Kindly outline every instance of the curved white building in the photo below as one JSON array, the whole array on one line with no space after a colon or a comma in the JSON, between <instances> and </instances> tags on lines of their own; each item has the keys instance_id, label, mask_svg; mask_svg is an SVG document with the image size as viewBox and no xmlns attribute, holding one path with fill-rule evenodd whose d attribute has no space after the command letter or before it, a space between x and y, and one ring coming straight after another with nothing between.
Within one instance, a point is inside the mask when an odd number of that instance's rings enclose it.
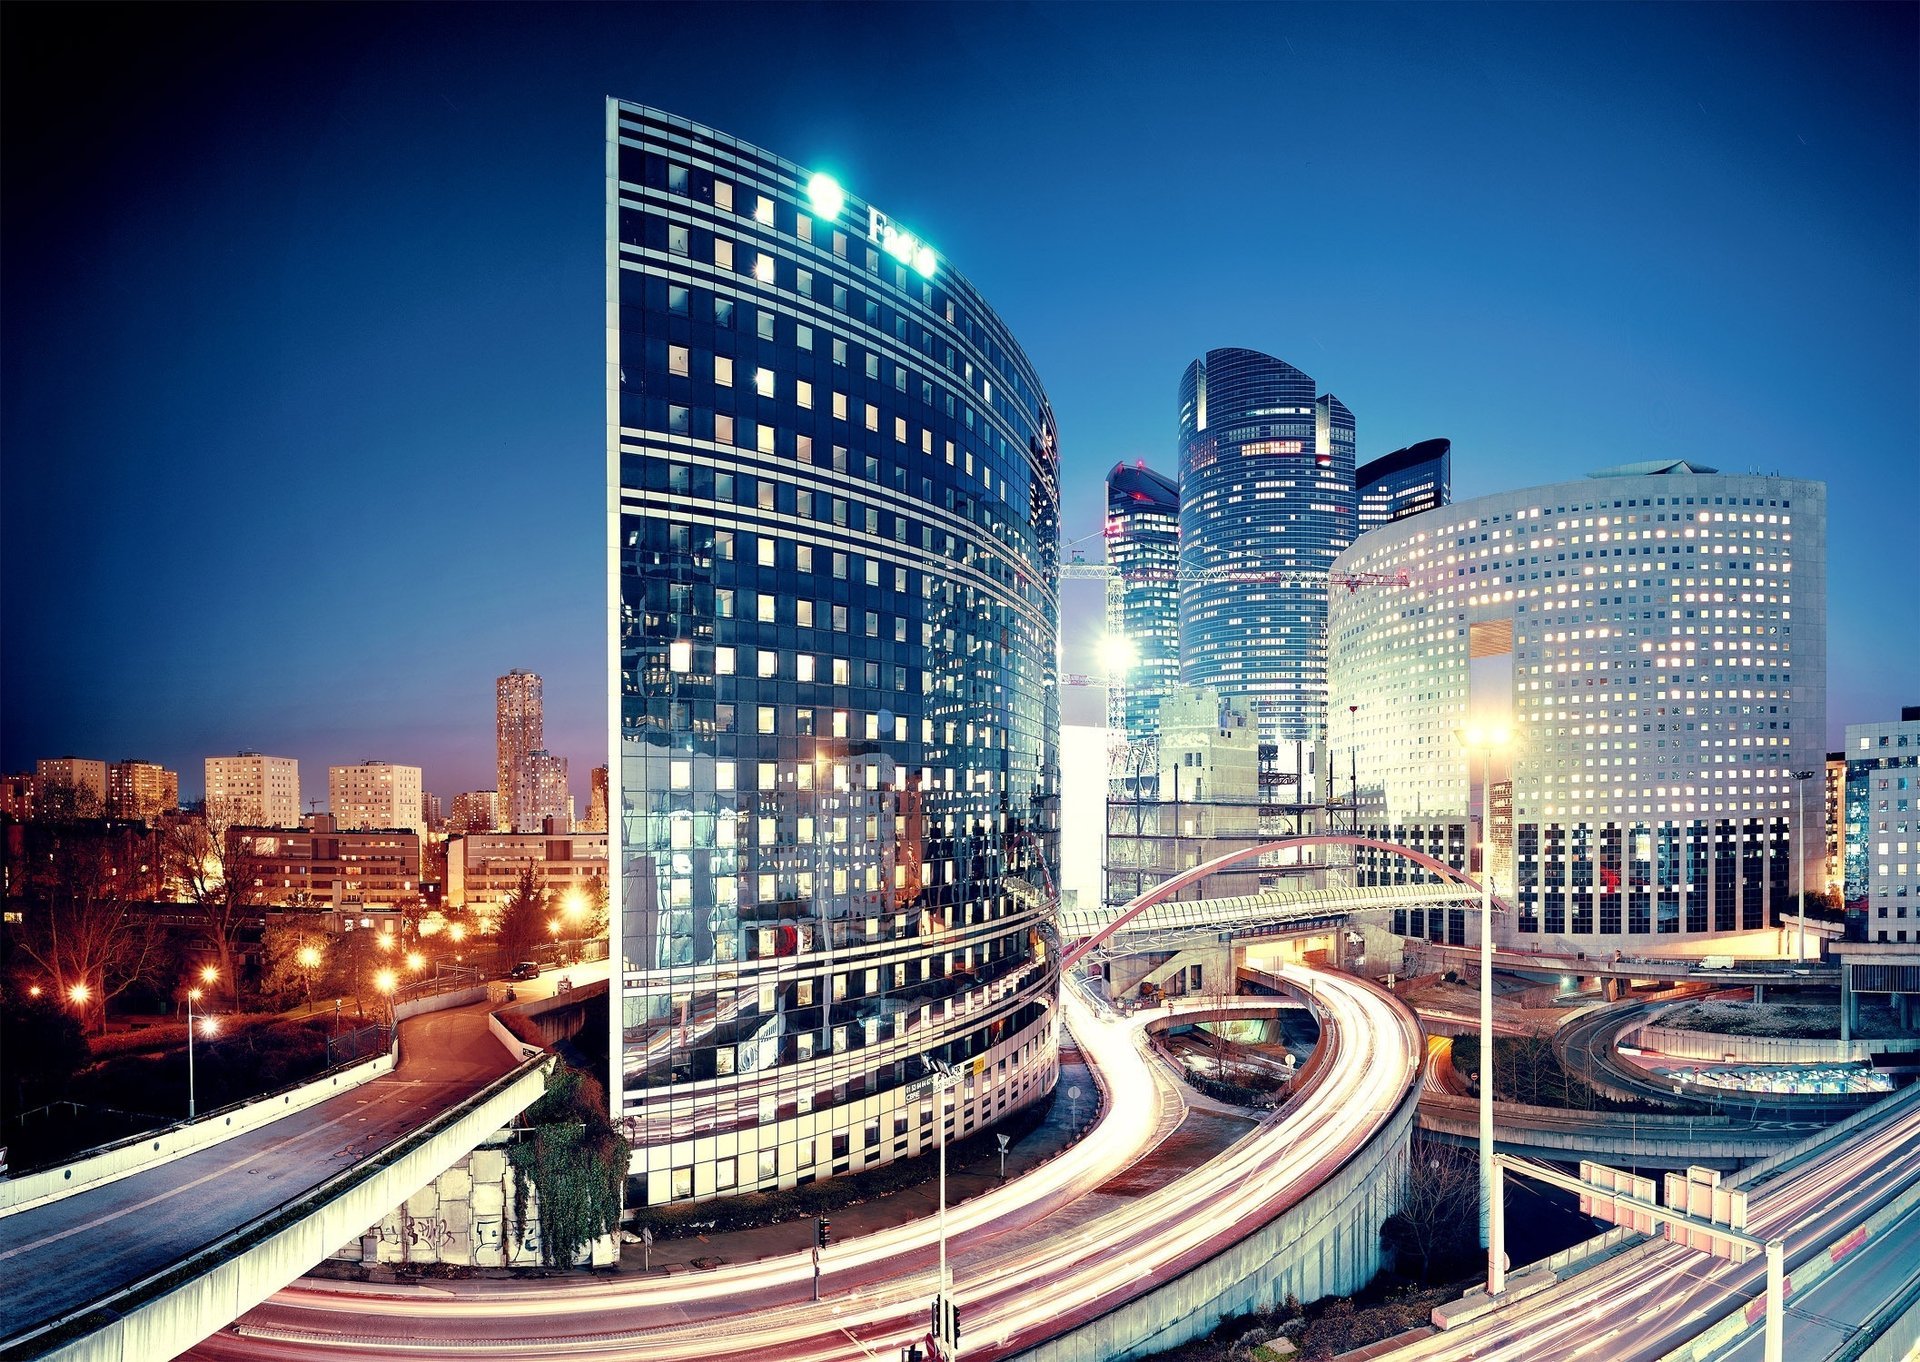
<instances>
[{"instance_id":1,"label":"curved white building","mask_svg":"<svg viewBox=\"0 0 1920 1362\"><path fill-rule=\"evenodd\" d=\"M1729 950L1728 934L1765 930L1793 895L1794 771L1823 767L1825 721L1825 485L1814 481L1725 474L1685 462L1627 464L1584 480L1489 496L1427 512L1364 534L1335 562L1336 573L1407 573L1408 586L1333 593L1329 618L1330 738L1335 769L1356 770L1364 823L1401 842L1477 819L1490 806L1495 882L1520 911L1497 935L1550 949ZM1512 735L1485 775L1475 756L1471 781L1462 733L1472 724ZM1458 910L1395 929L1465 944L1478 929ZM1818 874L1823 833L1817 807L1801 857Z\"/></svg>"}]
</instances>

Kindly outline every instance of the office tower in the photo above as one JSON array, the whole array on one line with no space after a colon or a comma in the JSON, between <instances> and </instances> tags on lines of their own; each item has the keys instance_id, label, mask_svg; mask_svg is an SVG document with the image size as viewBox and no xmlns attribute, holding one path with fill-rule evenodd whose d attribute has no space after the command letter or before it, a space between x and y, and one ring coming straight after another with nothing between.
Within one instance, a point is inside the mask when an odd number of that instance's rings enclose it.
<instances>
[{"instance_id":1,"label":"office tower","mask_svg":"<svg viewBox=\"0 0 1920 1362\"><path fill-rule=\"evenodd\" d=\"M1680 461L1631 464L1577 481L1485 496L1371 530L1338 560L1341 573L1407 573L1408 585L1335 593L1329 631L1336 740L1355 749L1364 824L1403 843L1414 826L1471 823L1491 804L1495 883L1517 906L1517 937L1551 950L1656 949L1739 933L1760 934L1732 949L1772 952L1771 914L1792 902L1794 854L1817 877L1824 848L1817 821L1796 851L1794 771L1819 768L1825 749L1825 486L1819 482L1718 472ZM1510 745L1487 765L1462 742L1470 727L1510 732ZM1419 934L1477 940L1477 920L1455 910L1443 925L1437 912Z\"/></svg>"},{"instance_id":2,"label":"office tower","mask_svg":"<svg viewBox=\"0 0 1920 1362\"><path fill-rule=\"evenodd\" d=\"M540 675L516 668L497 680L497 752L498 788L504 831L539 831L539 823L528 760L530 754L544 748L543 715L543 684Z\"/></svg>"},{"instance_id":3,"label":"office tower","mask_svg":"<svg viewBox=\"0 0 1920 1362\"><path fill-rule=\"evenodd\" d=\"M1822 887L1826 893L1842 900L1845 877L1845 830L1846 752L1827 752L1824 772L1826 851Z\"/></svg>"},{"instance_id":4,"label":"office tower","mask_svg":"<svg viewBox=\"0 0 1920 1362\"><path fill-rule=\"evenodd\" d=\"M358 765L329 767L329 807L340 830L410 829L424 836L426 829L422 791L422 768L369 760Z\"/></svg>"},{"instance_id":5,"label":"office tower","mask_svg":"<svg viewBox=\"0 0 1920 1362\"><path fill-rule=\"evenodd\" d=\"M581 831L606 832L608 828L608 811L609 805L608 792L609 770L606 765L593 767L590 776L590 796L588 812Z\"/></svg>"},{"instance_id":6,"label":"office tower","mask_svg":"<svg viewBox=\"0 0 1920 1362\"><path fill-rule=\"evenodd\" d=\"M1161 698L1179 679L1179 493L1175 481L1139 462L1117 464L1108 476L1105 550L1110 572L1107 588L1107 669L1109 692L1109 728L1133 741L1155 735Z\"/></svg>"},{"instance_id":7,"label":"office tower","mask_svg":"<svg viewBox=\"0 0 1920 1362\"><path fill-rule=\"evenodd\" d=\"M1363 533L1380 526L1451 503L1450 440L1443 438L1424 440L1366 463L1355 472L1359 532Z\"/></svg>"},{"instance_id":8,"label":"office tower","mask_svg":"<svg viewBox=\"0 0 1920 1362\"><path fill-rule=\"evenodd\" d=\"M1850 725L1845 728L1846 798L1845 896L1851 913L1864 907L1864 940L1882 943L1920 942L1920 775L1920 707L1903 707L1900 721Z\"/></svg>"},{"instance_id":9,"label":"office tower","mask_svg":"<svg viewBox=\"0 0 1920 1362\"><path fill-rule=\"evenodd\" d=\"M107 812L109 817L150 821L162 814L178 811L179 805L178 774L154 763L129 759L111 765L107 771Z\"/></svg>"},{"instance_id":10,"label":"office tower","mask_svg":"<svg viewBox=\"0 0 1920 1362\"><path fill-rule=\"evenodd\" d=\"M1057 1076L1055 893L1058 837L1057 558L1059 467L1047 398L1013 336L950 262L915 230L835 182L719 132L636 105L607 104L607 385L613 622L614 1110L635 1147L629 1204L645 1205L787 1186L933 1149L936 1116L920 1081L936 1059L975 1075L946 1119L951 1136L1045 1096Z\"/></svg>"},{"instance_id":11,"label":"office tower","mask_svg":"<svg viewBox=\"0 0 1920 1362\"><path fill-rule=\"evenodd\" d=\"M1312 378L1282 361L1248 349L1216 349L1189 365L1181 381L1179 431L1180 541L1180 679L1186 685L1213 687L1252 706L1263 743L1312 741L1322 736L1326 721L1326 572L1355 536L1354 419L1332 395L1318 395Z\"/></svg>"},{"instance_id":12,"label":"office tower","mask_svg":"<svg viewBox=\"0 0 1920 1362\"><path fill-rule=\"evenodd\" d=\"M42 817L54 811L62 816L105 817L108 809L108 769L106 761L66 757L51 759L39 759L36 764L38 799Z\"/></svg>"},{"instance_id":13,"label":"office tower","mask_svg":"<svg viewBox=\"0 0 1920 1362\"><path fill-rule=\"evenodd\" d=\"M205 758L206 810L208 817L224 824L253 827L296 828L302 823L298 763L295 759L244 752L233 756Z\"/></svg>"}]
</instances>

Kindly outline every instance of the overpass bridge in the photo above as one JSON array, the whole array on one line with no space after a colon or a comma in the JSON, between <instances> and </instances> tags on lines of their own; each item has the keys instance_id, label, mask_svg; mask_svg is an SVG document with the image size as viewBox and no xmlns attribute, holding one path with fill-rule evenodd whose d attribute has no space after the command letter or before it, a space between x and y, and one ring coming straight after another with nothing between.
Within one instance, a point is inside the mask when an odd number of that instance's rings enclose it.
<instances>
[{"instance_id":1,"label":"overpass bridge","mask_svg":"<svg viewBox=\"0 0 1920 1362\"><path fill-rule=\"evenodd\" d=\"M399 1007L398 1062L387 1072L290 1114L252 1126L232 1113L205 1118L236 1123L238 1132L173 1154L153 1140L154 1158L143 1165L90 1177L86 1160L66 1170L75 1190L14 1203L0 1223L0 1356L80 1362L148 1362L178 1354L306 1272L488 1138L541 1095L551 1056L512 1059L490 1029L485 987L481 986Z\"/></svg>"},{"instance_id":2,"label":"overpass bridge","mask_svg":"<svg viewBox=\"0 0 1920 1362\"><path fill-rule=\"evenodd\" d=\"M1313 933L1342 927L1354 913L1401 907L1454 905L1479 902L1479 891L1466 886L1441 884L1367 887L1292 888L1242 896L1185 900L1155 900L1131 916L1123 906L1100 905L1061 912L1061 936L1068 940L1101 939L1100 949L1127 952L1178 949L1198 936L1252 936Z\"/></svg>"}]
</instances>

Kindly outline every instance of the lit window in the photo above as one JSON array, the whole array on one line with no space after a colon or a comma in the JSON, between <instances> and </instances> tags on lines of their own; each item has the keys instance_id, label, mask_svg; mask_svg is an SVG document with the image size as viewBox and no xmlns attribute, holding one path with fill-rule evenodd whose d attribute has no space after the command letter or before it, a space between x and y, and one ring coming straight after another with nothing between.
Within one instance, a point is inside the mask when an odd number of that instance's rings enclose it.
<instances>
[{"instance_id":1,"label":"lit window","mask_svg":"<svg viewBox=\"0 0 1920 1362\"><path fill-rule=\"evenodd\" d=\"M735 648L726 646L718 646L715 651L715 669L717 675L730 675L735 673Z\"/></svg>"},{"instance_id":2,"label":"lit window","mask_svg":"<svg viewBox=\"0 0 1920 1362\"><path fill-rule=\"evenodd\" d=\"M796 659L797 671L797 680L801 682L812 682L815 678L815 671L816 659L812 654L799 654ZM811 602L800 602L810 617ZM806 622L810 623L810 618Z\"/></svg>"},{"instance_id":3,"label":"lit window","mask_svg":"<svg viewBox=\"0 0 1920 1362\"><path fill-rule=\"evenodd\" d=\"M768 368L758 368L755 372L755 384L758 395L769 398L774 397L774 372Z\"/></svg>"},{"instance_id":4,"label":"lit window","mask_svg":"<svg viewBox=\"0 0 1920 1362\"><path fill-rule=\"evenodd\" d=\"M796 383L796 400L798 405L803 408L809 409L813 407L812 388L811 382L799 379Z\"/></svg>"},{"instance_id":5,"label":"lit window","mask_svg":"<svg viewBox=\"0 0 1920 1362\"><path fill-rule=\"evenodd\" d=\"M729 387L733 385L733 361L731 357L717 354L714 358L714 381L717 386Z\"/></svg>"},{"instance_id":6,"label":"lit window","mask_svg":"<svg viewBox=\"0 0 1920 1362\"><path fill-rule=\"evenodd\" d=\"M735 441L735 419L732 415L724 413L715 413L715 438L718 443L731 444Z\"/></svg>"},{"instance_id":7,"label":"lit window","mask_svg":"<svg viewBox=\"0 0 1920 1362\"><path fill-rule=\"evenodd\" d=\"M865 407L865 426L867 430L878 432L879 413L876 404L867 403Z\"/></svg>"},{"instance_id":8,"label":"lit window","mask_svg":"<svg viewBox=\"0 0 1920 1362\"><path fill-rule=\"evenodd\" d=\"M837 420L843 421L847 419L847 398L844 393L836 392L833 395L832 407L833 417Z\"/></svg>"},{"instance_id":9,"label":"lit window","mask_svg":"<svg viewBox=\"0 0 1920 1362\"><path fill-rule=\"evenodd\" d=\"M669 661L671 672L684 673L691 671L691 641L676 640L669 643Z\"/></svg>"},{"instance_id":10,"label":"lit window","mask_svg":"<svg viewBox=\"0 0 1920 1362\"><path fill-rule=\"evenodd\" d=\"M759 452L765 454L774 454L774 429L772 425L762 423L757 428L757 436L756 447Z\"/></svg>"},{"instance_id":11,"label":"lit window","mask_svg":"<svg viewBox=\"0 0 1920 1362\"><path fill-rule=\"evenodd\" d=\"M769 197L762 195L757 197L754 215L754 220L763 225L772 225L774 221L774 201Z\"/></svg>"},{"instance_id":12,"label":"lit window","mask_svg":"<svg viewBox=\"0 0 1920 1362\"><path fill-rule=\"evenodd\" d=\"M758 666L757 675L764 680L777 676L778 654L777 649L763 648L759 650L757 660Z\"/></svg>"},{"instance_id":13,"label":"lit window","mask_svg":"<svg viewBox=\"0 0 1920 1362\"><path fill-rule=\"evenodd\" d=\"M758 566L771 567L775 565L775 542L772 538L763 536L758 542Z\"/></svg>"},{"instance_id":14,"label":"lit window","mask_svg":"<svg viewBox=\"0 0 1920 1362\"><path fill-rule=\"evenodd\" d=\"M774 279L774 261L772 255L762 252L755 260L753 271L756 280L763 283L772 283Z\"/></svg>"},{"instance_id":15,"label":"lit window","mask_svg":"<svg viewBox=\"0 0 1920 1362\"><path fill-rule=\"evenodd\" d=\"M714 182L714 199L716 207L726 211L732 211L733 205L733 187L731 182L716 178Z\"/></svg>"},{"instance_id":16,"label":"lit window","mask_svg":"<svg viewBox=\"0 0 1920 1362\"><path fill-rule=\"evenodd\" d=\"M724 238L716 238L714 244L714 263L718 268L729 269L733 268L733 242Z\"/></svg>"}]
</instances>

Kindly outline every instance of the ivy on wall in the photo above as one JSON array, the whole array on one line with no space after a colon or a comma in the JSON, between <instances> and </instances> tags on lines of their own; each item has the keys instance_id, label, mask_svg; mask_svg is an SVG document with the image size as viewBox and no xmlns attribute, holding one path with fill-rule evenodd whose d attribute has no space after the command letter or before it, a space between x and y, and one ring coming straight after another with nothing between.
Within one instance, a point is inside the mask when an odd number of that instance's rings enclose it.
<instances>
[{"instance_id":1,"label":"ivy on wall","mask_svg":"<svg viewBox=\"0 0 1920 1362\"><path fill-rule=\"evenodd\" d=\"M542 1261L549 1266L571 1267L583 1248L595 1239L617 1230L629 1160L629 1146L610 1123L604 1088L590 1076L562 1063L551 1072L544 1095L525 1112L522 1124L530 1128L506 1153L515 1173L514 1216L517 1236L524 1237L530 1186L538 1193Z\"/></svg>"}]
</instances>

